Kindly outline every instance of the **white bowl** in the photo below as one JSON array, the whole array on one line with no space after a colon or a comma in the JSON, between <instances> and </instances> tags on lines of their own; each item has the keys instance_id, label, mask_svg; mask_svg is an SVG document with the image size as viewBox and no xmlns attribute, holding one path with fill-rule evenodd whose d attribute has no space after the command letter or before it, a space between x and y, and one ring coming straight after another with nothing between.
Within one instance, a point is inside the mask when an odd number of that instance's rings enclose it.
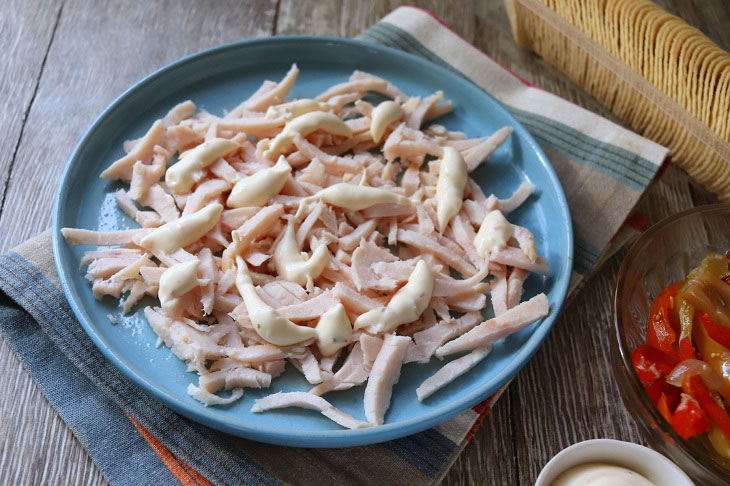
<instances>
[{"instance_id":1,"label":"white bowl","mask_svg":"<svg viewBox=\"0 0 730 486\"><path fill-rule=\"evenodd\" d=\"M637 444L609 439L596 439L577 443L563 450L554 456L545 466L538 477L535 486L549 486L557 479L559 475L573 467L588 463L600 462L621 466L639 473L658 486L668 485L679 486L695 486L687 475L672 462L664 456L653 450Z\"/></svg>"}]
</instances>

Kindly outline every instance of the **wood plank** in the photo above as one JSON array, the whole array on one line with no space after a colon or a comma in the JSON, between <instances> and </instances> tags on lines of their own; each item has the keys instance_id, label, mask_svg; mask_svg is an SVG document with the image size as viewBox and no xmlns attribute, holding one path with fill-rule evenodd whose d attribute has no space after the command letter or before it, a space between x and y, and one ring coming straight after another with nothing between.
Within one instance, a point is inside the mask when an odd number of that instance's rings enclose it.
<instances>
[{"instance_id":1,"label":"wood plank","mask_svg":"<svg viewBox=\"0 0 730 486\"><path fill-rule=\"evenodd\" d=\"M513 398L512 388L508 388L484 421L480 429L464 449L442 481L442 486L501 485L512 485L517 484L516 450L513 440L512 408L516 405Z\"/></svg>"},{"instance_id":2,"label":"wood plank","mask_svg":"<svg viewBox=\"0 0 730 486\"><path fill-rule=\"evenodd\" d=\"M29 108L34 98L43 66L55 29L61 7L61 1L47 2L42 9L34 2L22 0L9 0L3 3L0 19L0 46L4 46L0 54L0 63L3 67L0 73L0 98L3 102L3 108L0 112L0 126L3 130L3 135L0 139L0 210L1 212L9 174L15 160L19 141Z\"/></svg>"},{"instance_id":3,"label":"wood plank","mask_svg":"<svg viewBox=\"0 0 730 486\"><path fill-rule=\"evenodd\" d=\"M99 3L92 0L71 0L65 5L55 41L51 47L45 71L18 150L16 166L10 177L4 211L0 218L0 232L5 236L0 243L0 251L4 251L47 228L50 223L53 199L61 171L73 147L96 116L116 97L136 81L166 64L187 54L232 41L271 34L275 9L275 0L257 0L247 3L245 7L233 0L205 3L191 0L176 3L174 10L152 2L119 1Z\"/></svg>"},{"instance_id":4,"label":"wood plank","mask_svg":"<svg viewBox=\"0 0 730 486\"><path fill-rule=\"evenodd\" d=\"M156 69L184 55L223 43L272 33L276 0L259 0L248 2L244 7L234 0L210 2L185 1L176 3L174 9L156 2L70 0L65 5L18 151L17 160L9 183L5 209L0 217L1 251L5 250L46 228L50 222L50 212L59 175L72 148L94 118L106 105L131 84ZM8 346L3 342L0 349L0 399L0 484L106 484L106 480L22 368ZM27 10L51 10L44 5L28 2ZM23 49L29 50L34 41L22 38ZM6 15L9 5L0 6L0 17ZM6 126L5 111L0 116L0 123Z\"/></svg>"},{"instance_id":5,"label":"wood plank","mask_svg":"<svg viewBox=\"0 0 730 486\"><path fill-rule=\"evenodd\" d=\"M400 5L411 5L432 11L469 41L475 38L477 25L474 20L477 15L496 12L502 9L500 2L474 2L467 0L447 2L436 0L418 0L411 2L395 0L382 0L366 2L355 0L326 0L314 2L303 2L295 0L281 0L276 30L277 34L311 34L353 37L369 27Z\"/></svg>"}]
</instances>

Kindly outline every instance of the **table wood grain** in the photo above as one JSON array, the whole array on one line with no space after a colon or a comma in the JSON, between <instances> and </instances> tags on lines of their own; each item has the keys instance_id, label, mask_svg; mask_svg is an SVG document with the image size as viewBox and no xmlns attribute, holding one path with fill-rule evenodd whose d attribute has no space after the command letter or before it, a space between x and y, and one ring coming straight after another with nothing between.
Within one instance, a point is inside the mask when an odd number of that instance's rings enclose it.
<instances>
[{"instance_id":1,"label":"table wood grain","mask_svg":"<svg viewBox=\"0 0 730 486\"><path fill-rule=\"evenodd\" d=\"M99 112L132 83L154 70L186 54L234 40L278 34L315 34L353 37L403 2L395 0L258 0L239 2L234 0L182 1L6 0L0 3L0 98L3 102L0 126L0 251L5 251L49 226L53 195L63 166L78 138ZM562 448L585 439L604 437L641 442L637 429L621 403L609 366L608 328L611 321L611 296L622 253L609 260L564 310L549 339L527 366L522 370L444 479L446 485L487 484L532 484L544 463ZM0 484L107 484L103 476L37 388L6 343L0 341ZM541 59L514 46L501 0L418 0L415 4L433 11L470 42L532 83L616 121L602 106ZM672 166L644 195L638 208L651 222L692 206L716 201L679 169ZM657 2L702 30L723 48L730 49L730 6L723 0L665 0Z\"/></svg>"}]
</instances>

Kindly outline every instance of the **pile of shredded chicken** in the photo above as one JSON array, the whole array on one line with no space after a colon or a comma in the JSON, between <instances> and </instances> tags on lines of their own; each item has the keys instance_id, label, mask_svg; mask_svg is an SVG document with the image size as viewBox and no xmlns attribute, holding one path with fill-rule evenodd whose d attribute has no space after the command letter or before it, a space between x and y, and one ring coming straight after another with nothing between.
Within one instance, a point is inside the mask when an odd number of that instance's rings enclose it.
<instances>
[{"instance_id":1,"label":"pile of shredded chicken","mask_svg":"<svg viewBox=\"0 0 730 486\"><path fill-rule=\"evenodd\" d=\"M535 187L525 183L507 200L485 195L468 175L511 136L508 126L487 137L471 139L429 121L453 110L440 91L424 98L408 96L384 79L360 71L312 99L285 100L299 73L295 64L280 82L265 81L255 93L223 117L200 111L189 100L176 106L141 138L124 143L126 155L113 163L100 176L130 184L114 193L119 207L142 227L136 229L106 232L67 228L61 230L68 243L110 248L87 251L81 260L95 297L113 296L127 314L146 295L159 299L161 305L144 307L144 313L158 338L200 378L187 392L206 406L232 403L242 397L244 387L265 388L291 363L313 387L309 392L276 393L256 401L253 412L293 406L317 410L343 427L358 428L382 424L403 364L465 353L425 380L416 392L421 401L471 369L489 354L492 343L532 324L549 313L548 301L544 293L520 303L523 283L530 272L547 273L547 261L539 257L530 230L510 223L504 218L529 198ZM365 423L337 409L321 396L364 384ZM485 320L489 294L494 317ZM373 93L388 99L373 105ZM226 398L215 393L232 390Z\"/></svg>"}]
</instances>

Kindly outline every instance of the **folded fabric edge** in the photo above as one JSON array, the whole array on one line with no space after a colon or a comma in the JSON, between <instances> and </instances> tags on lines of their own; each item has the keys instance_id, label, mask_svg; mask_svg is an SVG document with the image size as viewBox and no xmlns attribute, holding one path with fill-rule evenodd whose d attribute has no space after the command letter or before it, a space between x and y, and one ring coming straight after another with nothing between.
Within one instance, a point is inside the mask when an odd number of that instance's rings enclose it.
<instances>
[{"instance_id":1,"label":"folded fabric edge","mask_svg":"<svg viewBox=\"0 0 730 486\"><path fill-rule=\"evenodd\" d=\"M0 314L5 316L0 321L0 334L20 360L23 367L31 376L41 392L91 457L106 479L112 483L130 480L129 475L142 460L145 465L144 480L154 480L156 484L177 484L167 473L172 474L183 486L213 486L208 480L171 452L130 415L122 411L115 403L98 393L98 388L84 376L75 373L76 367L65 357L32 317L23 308L15 309L6 305L5 300L13 300L5 292L0 290ZM90 417L102 415L110 436L114 437L116 449L120 448L120 441L125 442L121 448L127 451L122 461L118 455L110 455L108 448L95 443L86 432L83 422L86 417L77 417L78 412ZM66 406L67 400L58 397L64 390L73 390L76 396L85 396L84 400L76 400L73 409ZM46 367L52 362L54 369L65 371L53 375L53 383L47 382L48 378L41 370L43 365L37 361L38 355ZM23 318L25 329L10 329L11 321ZM58 380L69 381L66 386L58 386ZM32 339L34 343L32 352L26 344ZM145 448L139 437L144 439L151 449ZM161 463L148 453L153 451ZM90 401L94 403L95 409L91 409Z\"/></svg>"},{"instance_id":2,"label":"folded fabric edge","mask_svg":"<svg viewBox=\"0 0 730 486\"><path fill-rule=\"evenodd\" d=\"M145 464L145 478L151 478L156 484L165 485L179 484L171 472L137 432L132 423L115 403L99 392L97 388L86 376L78 373L76 367L56 346L27 311L10 306L8 301L13 300L6 292L0 290L0 334L22 363L23 368L29 373L41 392L84 448L107 480L113 483L128 479L130 474L134 475L140 464ZM99 420L103 420L109 436L114 437L113 451L104 440L92 441L86 432ZM61 372L51 375L45 372L50 367ZM126 453L122 454L115 453L121 450Z\"/></svg>"},{"instance_id":3,"label":"folded fabric edge","mask_svg":"<svg viewBox=\"0 0 730 486\"><path fill-rule=\"evenodd\" d=\"M463 42L473 46L472 44L437 15L433 12L425 8L416 6L405 5L399 8L408 8L418 10L428 15L453 34L461 39ZM495 60L490 56L479 49L479 52L525 85L542 91L546 91L544 89L530 82L512 70Z\"/></svg>"}]
</instances>

